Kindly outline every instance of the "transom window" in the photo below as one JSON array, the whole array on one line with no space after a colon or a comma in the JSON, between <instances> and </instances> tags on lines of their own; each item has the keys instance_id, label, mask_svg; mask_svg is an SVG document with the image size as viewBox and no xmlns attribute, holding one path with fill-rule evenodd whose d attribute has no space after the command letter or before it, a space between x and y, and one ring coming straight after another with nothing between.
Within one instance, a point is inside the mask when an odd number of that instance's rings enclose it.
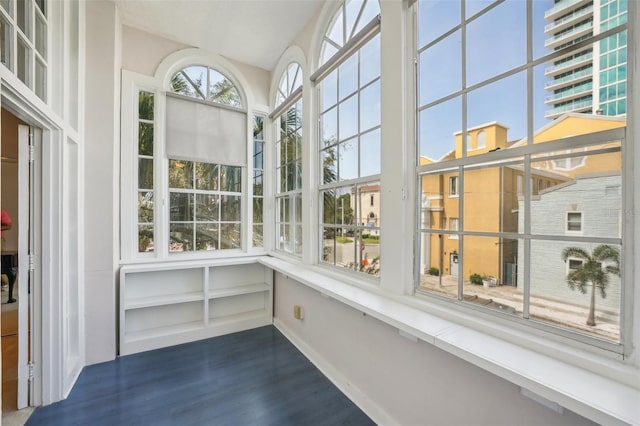
<instances>
[{"instance_id":1,"label":"transom window","mask_svg":"<svg viewBox=\"0 0 640 426\"><path fill-rule=\"evenodd\" d=\"M239 92L231 80L219 72L212 68L199 65L194 65L183 69L174 74L171 80L170 86L170 90L175 93L215 103L237 107L241 107L241 98Z\"/></svg>"},{"instance_id":2,"label":"transom window","mask_svg":"<svg viewBox=\"0 0 640 426\"><path fill-rule=\"evenodd\" d=\"M319 138L320 202L322 209L320 216L320 234L322 238L320 254L321 262L343 268L378 276L380 269L380 206L370 206L370 197L380 195L379 175L380 171L380 62L379 3L371 0L357 1L344 1L335 14L324 37L319 62L324 65L310 78L319 84ZM376 221L369 221L370 212L376 217ZM353 49L343 50L347 41Z\"/></svg>"},{"instance_id":3,"label":"transom window","mask_svg":"<svg viewBox=\"0 0 640 426\"><path fill-rule=\"evenodd\" d=\"M46 0L28 1L17 1L0 1L0 62L13 73L40 98L46 102L47 91L48 47L48 27L47 4Z\"/></svg>"}]
</instances>

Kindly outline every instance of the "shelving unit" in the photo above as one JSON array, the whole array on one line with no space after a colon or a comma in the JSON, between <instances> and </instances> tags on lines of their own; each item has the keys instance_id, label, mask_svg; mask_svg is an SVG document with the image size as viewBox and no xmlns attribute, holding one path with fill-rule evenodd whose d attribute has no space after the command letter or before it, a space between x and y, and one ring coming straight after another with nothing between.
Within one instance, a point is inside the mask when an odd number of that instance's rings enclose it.
<instances>
[{"instance_id":1,"label":"shelving unit","mask_svg":"<svg viewBox=\"0 0 640 426\"><path fill-rule=\"evenodd\" d=\"M258 263L256 258L235 258L206 261L170 262L151 264L123 265L120 270L120 354L124 355L193 341L271 324L273 313L272 270Z\"/></svg>"}]
</instances>

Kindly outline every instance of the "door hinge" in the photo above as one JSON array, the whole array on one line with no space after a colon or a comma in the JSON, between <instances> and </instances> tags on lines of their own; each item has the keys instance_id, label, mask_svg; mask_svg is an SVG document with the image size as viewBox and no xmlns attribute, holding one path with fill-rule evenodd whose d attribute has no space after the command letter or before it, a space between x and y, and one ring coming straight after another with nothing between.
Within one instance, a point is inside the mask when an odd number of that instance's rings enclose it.
<instances>
[{"instance_id":1,"label":"door hinge","mask_svg":"<svg viewBox=\"0 0 640 426\"><path fill-rule=\"evenodd\" d=\"M32 163L35 161L35 146L31 145L29 145L29 162Z\"/></svg>"},{"instance_id":2,"label":"door hinge","mask_svg":"<svg viewBox=\"0 0 640 426\"><path fill-rule=\"evenodd\" d=\"M28 259L28 269L31 273L31 271L35 271L35 257L33 254L29 254Z\"/></svg>"},{"instance_id":3,"label":"door hinge","mask_svg":"<svg viewBox=\"0 0 640 426\"><path fill-rule=\"evenodd\" d=\"M35 371L35 366L33 362L29 362L28 365L28 380L31 381L34 379Z\"/></svg>"}]
</instances>

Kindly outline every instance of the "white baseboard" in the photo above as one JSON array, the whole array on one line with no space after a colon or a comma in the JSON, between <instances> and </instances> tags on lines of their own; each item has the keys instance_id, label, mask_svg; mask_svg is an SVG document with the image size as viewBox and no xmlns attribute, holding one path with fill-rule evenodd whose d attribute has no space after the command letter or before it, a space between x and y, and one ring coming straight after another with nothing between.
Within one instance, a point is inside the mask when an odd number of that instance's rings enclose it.
<instances>
[{"instance_id":1,"label":"white baseboard","mask_svg":"<svg viewBox=\"0 0 640 426\"><path fill-rule=\"evenodd\" d=\"M363 392L352 384L342 373L329 363L309 345L303 341L282 322L278 318L274 318L273 323L276 328L308 359L340 390L378 425L397 425L399 423L393 419Z\"/></svg>"}]
</instances>

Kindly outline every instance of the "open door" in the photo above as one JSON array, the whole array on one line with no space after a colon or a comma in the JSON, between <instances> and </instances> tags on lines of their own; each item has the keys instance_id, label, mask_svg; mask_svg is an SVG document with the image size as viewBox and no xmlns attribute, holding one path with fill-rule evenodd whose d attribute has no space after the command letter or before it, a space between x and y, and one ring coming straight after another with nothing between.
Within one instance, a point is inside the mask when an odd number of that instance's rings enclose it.
<instances>
[{"instance_id":1,"label":"open door","mask_svg":"<svg viewBox=\"0 0 640 426\"><path fill-rule=\"evenodd\" d=\"M18 125L18 205L19 224L18 259L18 278L17 282L18 292L18 371L17 408L21 409L34 403L30 398L33 393L33 352L34 348L32 328L33 320L33 306L35 269L34 204L34 189L36 161L36 149L34 145L34 130L27 125Z\"/></svg>"}]
</instances>

